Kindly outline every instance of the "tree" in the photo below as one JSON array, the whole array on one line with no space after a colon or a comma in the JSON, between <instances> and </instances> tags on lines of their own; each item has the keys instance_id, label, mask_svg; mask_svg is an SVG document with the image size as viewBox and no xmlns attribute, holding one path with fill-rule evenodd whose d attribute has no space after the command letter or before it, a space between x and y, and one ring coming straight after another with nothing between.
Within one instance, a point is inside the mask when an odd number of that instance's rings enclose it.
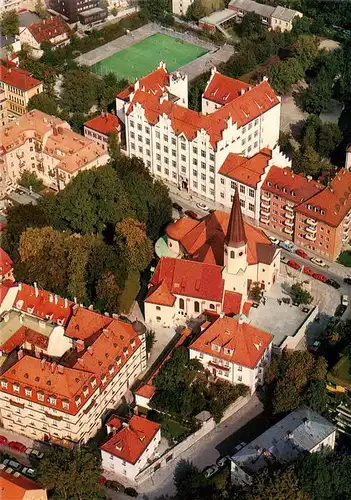
<instances>
[{"instance_id":1,"label":"tree","mask_svg":"<svg viewBox=\"0 0 351 500\"><path fill-rule=\"evenodd\" d=\"M297 389L294 385L293 381L289 380L279 380L276 385L274 392L273 411L275 414L286 413L290 412L295 409L300 405L301 399L299 393Z\"/></svg>"},{"instance_id":2,"label":"tree","mask_svg":"<svg viewBox=\"0 0 351 500\"><path fill-rule=\"evenodd\" d=\"M11 37L15 36L19 34L19 19L17 13L13 10L8 10L10 11L5 11L2 13L0 25L2 35L5 37Z\"/></svg>"},{"instance_id":3,"label":"tree","mask_svg":"<svg viewBox=\"0 0 351 500\"><path fill-rule=\"evenodd\" d=\"M119 311L125 313L129 313L130 310L139 292L140 288L140 274L135 271L130 271L126 279L124 284L124 288L120 294L119 303Z\"/></svg>"},{"instance_id":4,"label":"tree","mask_svg":"<svg viewBox=\"0 0 351 500\"><path fill-rule=\"evenodd\" d=\"M313 298L309 292L303 288L302 284L297 282L298 283L294 283L291 287L291 294L293 302L297 303L298 305L305 304L307 305L311 303Z\"/></svg>"},{"instance_id":5,"label":"tree","mask_svg":"<svg viewBox=\"0 0 351 500\"><path fill-rule=\"evenodd\" d=\"M177 500L201 500L204 498L208 498L211 493L208 481L202 473L189 461L181 460L177 465L174 474L174 483L177 492L176 497Z\"/></svg>"},{"instance_id":6,"label":"tree","mask_svg":"<svg viewBox=\"0 0 351 500\"><path fill-rule=\"evenodd\" d=\"M22 173L21 177L18 181L20 185L33 190L33 191L38 193L42 191L44 187L43 182L43 181L36 176L36 174L31 172L27 170L26 170Z\"/></svg>"},{"instance_id":7,"label":"tree","mask_svg":"<svg viewBox=\"0 0 351 500\"><path fill-rule=\"evenodd\" d=\"M35 95L29 99L28 106L28 111L35 109L37 109L45 113L50 115L57 116L58 110L57 102L54 96L46 92L44 92Z\"/></svg>"},{"instance_id":8,"label":"tree","mask_svg":"<svg viewBox=\"0 0 351 500\"><path fill-rule=\"evenodd\" d=\"M309 500L309 495L302 490L299 480L293 467L289 467L288 469L274 472L271 474L266 470L255 475L253 486L251 492L248 497L248 500Z\"/></svg>"},{"instance_id":9,"label":"tree","mask_svg":"<svg viewBox=\"0 0 351 500\"><path fill-rule=\"evenodd\" d=\"M313 409L315 411L321 414L326 414L327 404L328 400L326 390L326 384L324 380L312 381L306 393L305 400L306 405Z\"/></svg>"},{"instance_id":10,"label":"tree","mask_svg":"<svg viewBox=\"0 0 351 500\"><path fill-rule=\"evenodd\" d=\"M311 146L307 146L304 150L297 152L296 150L293 157L293 162L292 166L295 173L301 173L305 175L310 175L316 177L320 174L321 168L322 168L321 159L319 155Z\"/></svg>"},{"instance_id":11,"label":"tree","mask_svg":"<svg viewBox=\"0 0 351 500\"><path fill-rule=\"evenodd\" d=\"M63 499L82 500L96 500L101 499L102 495L98 481L101 473L101 459L98 453L94 453L87 448L83 447L73 449L53 447L48 451L43 459L39 462L37 472L37 480L42 487L52 492L55 498Z\"/></svg>"},{"instance_id":12,"label":"tree","mask_svg":"<svg viewBox=\"0 0 351 500\"><path fill-rule=\"evenodd\" d=\"M147 237L145 225L134 219L130 218L127 218L116 224L117 244L126 249L129 268L135 271L142 271L148 266L151 261L152 255L152 245L150 239Z\"/></svg>"},{"instance_id":13,"label":"tree","mask_svg":"<svg viewBox=\"0 0 351 500\"><path fill-rule=\"evenodd\" d=\"M261 18L259 15L253 12L248 12L243 18L238 28L240 36L243 38L253 39L257 39L262 35L266 28L262 25Z\"/></svg>"},{"instance_id":14,"label":"tree","mask_svg":"<svg viewBox=\"0 0 351 500\"><path fill-rule=\"evenodd\" d=\"M94 74L91 71L89 67L81 66L81 67L64 72L63 76L61 98L60 104L66 111L73 112L88 113L97 101L99 92L100 82L99 78Z\"/></svg>"},{"instance_id":15,"label":"tree","mask_svg":"<svg viewBox=\"0 0 351 500\"><path fill-rule=\"evenodd\" d=\"M305 89L300 91L299 98L303 111L314 114L319 115L327 109L333 95L333 88L332 83L325 73L319 76L317 80L312 83Z\"/></svg>"},{"instance_id":16,"label":"tree","mask_svg":"<svg viewBox=\"0 0 351 500\"><path fill-rule=\"evenodd\" d=\"M297 58L290 58L278 61L277 63L273 64L269 67L268 73L268 77L273 88L280 94L285 94L291 89L291 85L295 83L302 78L304 73L304 69L302 65Z\"/></svg>"},{"instance_id":17,"label":"tree","mask_svg":"<svg viewBox=\"0 0 351 500\"><path fill-rule=\"evenodd\" d=\"M306 119L303 125L301 132L301 145L303 149L310 147L316 150L319 134L322 123L320 117L312 114Z\"/></svg>"},{"instance_id":18,"label":"tree","mask_svg":"<svg viewBox=\"0 0 351 500\"><path fill-rule=\"evenodd\" d=\"M311 36L303 35L298 38L295 45L294 50L296 56L302 65L303 68L306 69L310 66L313 60L317 57L318 53L319 39L315 36Z\"/></svg>"},{"instance_id":19,"label":"tree","mask_svg":"<svg viewBox=\"0 0 351 500\"><path fill-rule=\"evenodd\" d=\"M141 12L143 16L150 20L158 21L162 24L169 25L173 23L173 17L171 11L171 3L167 0L145 0L141 6Z\"/></svg>"},{"instance_id":20,"label":"tree","mask_svg":"<svg viewBox=\"0 0 351 500\"><path fill-rule=\"evenodd\" d=\"M319 130L319 139L317 145L317 150L320 155L325 158L328 158L336 147L342 140L342 135L341 131L339 127L336 123L328 122L326 123L322 123Z\"/></svg>"},{"instance_id":21,"label":"tree","mask_svg":"<svg viewBox=\"0 0 351 500\"><path fill-rule=\"evenodd\" d=\"M35 12L41 19L45 19L48 15L48 14L44 5L43 4L42 0L37 0L35 6L34 10Z\"/></svg>"},{"instance_id":22,"label":"tree","mask_svg":"<svg viewBox=\"0 0 351 500\"><path fill-rule=\"evenodd\" d=\"M186 13L186 18L191 21L197 21L203 17L207 16L207 10L205 4L202 0L193 0L195 1L191 4L189 6Z\"/></svg>"},{"instance_id":23,"label":"tree","mask_svg":"<svg viewBox=\"0 0 351 500\"><path fill-rule=\"evenodd\" d=\"M96 292L98 300L98 309L106 311L112 313L118 312L118 303L120 291L115 274L111 271L106 271L103 275L99 281L97 285Z\"/></svg>"},{"instance_id":24,"label":"tree","mask_svg":"<svg viewBox=\"0 0 351 500\"><path fill-rule=\"evenodd\" d=\"M256 302L258 302L261 300L262 294L262 290L259 283L258 282L254 282L256 283L253 283L250 289L249 294L250 299Z\"/></svg>"},{"instance_id":25,"label":"tree","mask_svg":"<svg viewBox=\"0 0 351 500\"><path fill-rule=\"evenodd\" d=\"M146 351L148 355L150 353L153 346L157 341L155 337L155 335L156 335L154 330L148 329L146 332Z\"/></svg>"}]
</instances>

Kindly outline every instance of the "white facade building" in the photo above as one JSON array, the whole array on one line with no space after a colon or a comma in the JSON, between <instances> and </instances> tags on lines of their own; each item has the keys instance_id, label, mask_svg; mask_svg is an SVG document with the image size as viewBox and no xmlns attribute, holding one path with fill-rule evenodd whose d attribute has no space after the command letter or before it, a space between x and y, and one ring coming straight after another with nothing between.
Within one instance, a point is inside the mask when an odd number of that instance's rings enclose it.
<instances>
[{"instance_id":1,"label":"white facade building","mask_svg":"<svg viewBox=\"0 0 351 500\"><path fill-rule=\"evenodd\" d=\"M102 468L107 471L111 472L133 482L140 471L148 465L148 460L154 456L161 439L161 428L160 424L148 420L144 417L135 415L127 422L121 422L117 417L113 417L106 423L109 435L106 441L100 446L102 461Z\"/></svg>"},{"instance_id":2,"label":"white facade building","mask_svg":"<svg viewBox=\"0 0 351 500\"><path fill-rule=\"evenodd\" d=\"M264 367L271 362L272 335L250 325L242 320L228 317L220 317L203 331L199 335L189 347L190 359L197 359L203 364L204 368L210 370L213 376L234 384L243 384L247 386L252 394L258 386L263 384Z\"/></svg>"},{"instance_id":3,"label":"white facade building","mask_svg":"<svg viewBox=\"0 0 351 500\"><path fill-rule=\"evenodd\" d=\"M251 157L264 148L273 149L277 143L279 135L280 111L280 99L274 92L266 80L253 87L242 82L223 76L213 69L210 80L203 95L203 106L202 113L187 109L187 79L179 74L172 75L167 72L162 62L160 68L123 91L116 98L117 115L125 126L127 155L141 158L152 174L189 192L222 204L220 180L217 174L230 153Z\"/></svg>"}]
</instances>

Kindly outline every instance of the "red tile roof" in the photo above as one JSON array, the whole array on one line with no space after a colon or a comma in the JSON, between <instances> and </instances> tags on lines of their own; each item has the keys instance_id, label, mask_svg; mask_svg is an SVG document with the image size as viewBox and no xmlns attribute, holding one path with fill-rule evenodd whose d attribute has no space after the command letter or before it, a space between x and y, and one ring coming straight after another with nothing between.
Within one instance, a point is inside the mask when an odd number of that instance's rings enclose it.
<instances>
[{"instance_id":1,"label":"red tile roof","mask_svg":"<svg viewBox=\"0 0 351 500\"><path fill-rule=\"evenodd\" d=\"M77 306L73 309L73 313L65 331L65 335L68 337L81 340L86 340L88 339L104 328L107 328L109 324L113 321L113 319L93 311L88 310L81 307Z\"/></svg>"},{"instance_id":2,"label":"red tile roof","mask_svg":"<svg viewBox=\"0 0 351 500\"><path fill-rule=\"evenodd\" d=\"M318 220L333 227L337 227L342 222L344 218L351 209L351 171L342 168L333 179L328 187L326 187L307 199L295 208L295 211Z\"/></svg>"},{"instance_id":3,"label":"red tile roof","mask_svg":"<svg viewBox=\"0 0 351 500\"><path fill-rule=\"evenodd\" d=\"M105 443L100 446L101 450L113 455L131 464L135 464L143 454L160 429L160 424L150 421L145 418L135 415L134 415L127 425L123 426L121 430L111 437L109 437Z\"/></svg>"},{"instance_id":4,"label":"red tile roof","mask_svg":"<svg viewBox=\"0 0 351 500\"><path fill-rule=\"evenodd\" d=\"M2 469L0 472L0 486L1 498L8 500L21 500L25 498L29 498L33 497L34 490L38 490L35 495L35 498L39 498L39 492L43 492L40 497L43 500L47 500L46 490L43 490L37 483L30 479L22 475L15 475L6 471L6 469ZM28 494L27 492L33 492Z\"/></svg>"},{"instance_id":5,"label":"red tile roof","mask_svg":"<svg viewBox=\"0 0 351 500\"><path fill-rule=\"evenodd\" d=\"M120 420L117 417L113 416L106 422L106 426L112 427L116 429L119 429L121 426L122 425Z\"/></svg>"},{"instance_id":6,"label":"red tile roof","mask_svg":"<svg viewBox=\"0 0 351 500\"><path fill-rule=\"evenodd\" d=\"M211 80L204 93L202 97L218 104L224 105L232 101L238 97L244 92L249 90L253 87L246 83L239 80L234 79L216 72Z\"/></svg>"},{"instance_id":7,"label":"red tile roof","mask_svg":"<svg viewBox=\"0 0 351 500\"><path fill-rule=\"evenodd\" d=\"M23 91L27 91L42 84L40 80L32 77L29 72L20 68L14 67L9 68L1 63L0 68L0 81L17 88Z\"/></svg>"},{"instance_id":8,"label":"red tile roof","mask_svg":"<svg viewBox=\"0 0 351 500\"><path fill-rule=\"evenodd\" d=\"M281 168L274 166L272 166L265 180L262 185L262 190L276 194L281 197L294 202L297 204L319 192L324 187L316 181L307 179L304 175L296 174L289 168Z\"/></svg>"},{"instance_id":9,"label":"red tile roof","mask_svg":"<svg viewBox=\"0 0 351 500\"><path fill-rule=\"evenodd\" d=\"M110 133L114 132L119 129L120 129L121 125L120 121L115 114L105 112L105 113L93 118L90 120L84 123L84 126L94 130L104 135L108 135Z\"/></svg>"},{"instance_id":10,"label":"red tile roof","mask_svg":"<svg viewBox=\"0 0 351 500\"><path fill-rule=\"evenodd\" d=\"M59 36L70 32L70 29L67 23L59 16L55 16L44 20L38 23L34 23L28 26L29 31L38 43L49 42L53 39Z\"/></svg>"},{"instance_id":11,"label":"red tile roof","mask_svg":"<svg viewBox=\"0 0 351 500\"><path fill-rule=\"evenodd\" d=\"M162 280L159 284L151 288L145 300L146 303L150 302L150 303L167 306L173 306L174 302L175 302L176 298L170 291L168 286L165 280Z\"/></svg>"},{"instance_id":12,"label":"red tile roof","mask_svg":"<svg viewBox=\"0 0 351 500\"><path fill-rule=\"evenodd\" d=\"M190 230L194 228L198 225L198 221L189 217L180 217L177 221L173 223L173 222L168 225L166 229L166 233L169 238L178 240L187 234Z\"/></svg>"},{"instance_id":13,"label":"red tile roof","mask_svg":"<svg viewBox=\"0 0 351 500\"><path fill-rule=\"evenodd\" d=\"M231 152L227 157L219 170L219 174L223 175L240 183L246 184L248 186L256 188L258 183L259 183L272 156L271 150L265 148L251 158L246 158L240 155Z\"/></svg>"},{"instance_id":14,"label":"red tile roof","mask_svg":"<svg viewBox=\"0 0 351 500\"><path fill-rule=\"evenodd\" d=\"M159 68L140 79L137 86L145 92L160 96L164 93L169 85L170 81L170 76L167 71L163 68ZM127 100L132 92L134 92L136 85L132 84L125 89L118 93L116 97L123 100Z\"/></svg>"},{"instance_id":15,"label":"red tile roof","mask_svg":"<svg viewBox=\"0 0 351 500\"><path fill-rule=\"evenodd\" d=\"M26 342L34 345L42 349L47 349L49 341L49 337L42 334L24 326L22 326L5 342L0 347L1 351L7 354L11 353L14 349L21 346Z\"/></svg>"},{"instance_id":16,"label":"red tile roof","mask_svg":"<svg viewBox=\"0 0 351 500\"><path fill-rule=\"evenodd\" d=\"M205 353L230 362L253 369L256 367L264 353L265 349L269 346L273 338L271 334L245 323L241 323L235 318L224 317L218 319L213 323L190 345L189 349L199 352ZM213 344L220 347L220 351L211 349ZM230 355L225 349L231 351Z\"/></svg>"},{"instance_id":17,"label":"red tile roof","mask_svg":"<svg viewBox=\"0 0 351 500\"><path fill-rule=\"evenodd\" d=\"M213 265L194 261L162 257L159 262L150 282L156 291L159 284L163 281L165 281L170 291L173 295L177 295L202 299L218 302L222 301L224 282L222 278L222 266ZM153 288L152 287L146 302L153 302Z\"/></svg>"},{"instance_id":18,"label":"red tile roof","mask_svg":"<svg viewBox=\"0 0 351 500\"><path fill-rule=\"evenodd\" d=\"M10 289L16 286L11 280L6 280L1 283L0 284L0 305L1 305L7 294L9 290Z\"/></svg>"},{"instance_id":19,"label":"red tile roof","mask_svg":"<svg viewBox=\"0 0 351 500\"><path fill-rule=\"evenodd\" d=\"M155 125L163 114L167 115L171 121L172 128L177 135L184 134L188 140L193 140L201 129L205 129L210 137L211 144L215 148L218 141L222 139L222 133L228 126L228 120L230 119L240 128L275 106L280 102L278 98L267 81L264 81L245 93L209 115L205 115L189 109L167 100L160 101L160 97L156 91L155 94L138 89L133 96L127 114L131 113L136 103L141 104L145 111L145 116L150 124Z\"/></svg>"},{"instance_id":20,"label":"red tile roof","mask_svg":"<svg viewBox=\"0 0 351 500\"><path fill-rule=\"evenodd\" d=\"M155 387L151 385L147 384L143 385L134 393L137 395L143 397L147 399L151 399L152 398L156 391Z\"/></svg>"},{"instance_id":21,"label":"red tile roof","mask_svg":"<svg viewBox=\"0 0 351 500\"><path fill-rule=\"evenodd\" d=\"M20 288L15 299L13 307L18 310L31 314L39 318L44 319L50 318L56 324L59 320L64 327L72 313L72 307L74 303L44 290L35 288L23 283L18 285Z\"/></svg>"},{"instance_id":22,"label":"red tile roof","mask_svg":"<svg viewBox=\"0 0 351 500\"><path fill-rule=\"evenodd\" d=\"M247 241L240 203L239 194L238 188L235 189L234 198L230 214L228 226L225 238L225 243L229 246L238 248L246 245Z\"/></svg>"},{"instance_id":23,"label":"red tile roof","mask_svg":"<svg viewBox=\"0 0 351 500\"><path fill-rule=\"evenodd\" d=\"M11 259L7 253L1 248L0 249L0 276L3 276L11 272L13 268L13 263Z\"/></svg>"},{"instance_id":24,"label":"red tile roof","mask_svg":"<svg viewBox=\"0 0 351 500\"><path fill-rule=\"evenodd\" d=\"M236 315L240 313L241 312L242 294L235 292L225 291L224 295L223 308L223 312L227 315Z\"/></svg>"}]
</instances>

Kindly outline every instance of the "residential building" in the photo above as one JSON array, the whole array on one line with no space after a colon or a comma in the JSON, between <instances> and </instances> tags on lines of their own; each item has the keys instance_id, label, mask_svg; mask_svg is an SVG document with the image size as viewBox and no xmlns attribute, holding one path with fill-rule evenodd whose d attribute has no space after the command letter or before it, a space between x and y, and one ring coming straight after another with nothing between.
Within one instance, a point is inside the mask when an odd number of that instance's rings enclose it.
<instances>
[{"instance_id":1,"label":"residential building","mask_svg":"<svg viewBox=\"0 0 351 500\"><path fill-rule=\"evenodd\" d=\"M11 259L7 253L0 247L0 283L6 280L13 280L13 263Z\"/></svg>"},{"instance_id":2,"label":"residential building","mask_svg":"<svg viewBox=\"0 0 351 500\"><path fill-rule=\"evenodd\" d=\"M190 5L192 4L194 0L172 0L172 11L174 15L183 17L184 16L185 16Z\"/></svg>"},{"instance_id":3,"label":"residential building","mask_svg":"<svg viewBox=\"0 0 351 500\"><path fill-rule=\"evenodd\" d=\"M159 69L136 82L117 95L116 102L117 115L125 127L126 144L124 146L127 156L135 156L143 160L150 172L162 180L173 184L190 193L218 203L222 202L218 173L227 157L231 153L251 157L265 148L273 149L277 143L279 135L280 107L280 99L274 92L266 80L255 86L225 77L213 69L203 97L201 113L188 109L187 78L177 73L173 75L168 73L163 62Z\"/></svg>"},{"instance_id":4,"label":"residential building","mask_svg":"<svg viewBox=\"0 0 351 500\"><path fill-rule=\"evenodd\" d=\"M46 3L49 9L59 14L69 23L76 23L78 20L78 16L80 13L100 6L99 0L47 0Z\"/></svg>"},{"instance_id":5,"label":"residential building","mask_svg":"<svg viewBox=\"0 0 351 500\"><path fill-rule=\"evenodd\" d=\"M37 23L31 24L20 31L20 39L22 44L25 43L30 46L34 55L41 56L42 54L41 43L47 43L51 44L52 48L62 47L70 43L70 29L67 23L60 16L50 17L50 18L41 20Z\"/></svg>"},{"instance_id":6,"label":"residential building","mask_svg":"<svg viewBox=\"0 0 351 500\"><path fill-rule=\"evenodd\" d=\"M250 325L240 318L220 317L204 329L201 328L201 332L189 347L190 359L197 359L203 364L204 368L210 370L213 376L234 384L244 384L249 387L251 394L255 391L258 386L263 385L263 374L265 365L269 364L271 359L271 352L273 335Z\"/></svg>"},{"instance_id":7,"label":"residential building","mask_svg":"<svg viewBox=\"0 0 351 500\"><path fill-rule=\"evenodd\" d=\"M119 118L114 114L106 112L102 112L101 115L95 117L88 121L84 123L84 136L95 141L96 142L101 145L104 150L108 150L108 143L110 134L116 133L116 138L118 142L120 142L121 128L121 124Z\"/></svg>"},{"instance_id":8,"label":"residential building","mask_svg":"<svg viewBox=\"0 0 351 500\"><path fill-rule=\"evenodd\" d=\"M43 85L41 81L35 78L33 78L29 72L18 67L13 63L9 61L0 63L0 99L2 108L0 108L0 112L2 116L0 125L3 126L7 124L7 122L15 119L20 116L24 115L27 111L29 99L43 91ZM3 141L3 136L0 134L0 140Z\"/></svg>"},{"instance_id":9,"label":"residential building","mask_svg":"<svg viewBox=\"0 0 351 500\"><path fill-rule=\"evenodd\" d=\"M64 188L72 178L76 176L79 172L106 164L109 159L107 151L94 141L72 131L68 123L56 117L48 115L37 110L33 110L0 129L0 134L2 150L0 157L0 193L8 189L14 189L23 171L27 170L34 173L43 181L44 185L56 191Z\"/></svg>"},{"instance_id":10,"label":"residential building","mask_svg":"<svg viewBox=\"0 0 351 500\"><path fill-rule=\"evenodd\" d=\"M301 455L321 451L327 448L334 450L336 430L334 426L317 413L306 407L302 407L294 411L278 422L231 457L231 473L232 483L242 485L251 484L255 474L261 470L267 468L271 464L285 466L297 459Z\"/></svg>"},{"instance_id":11,"label":"residential building","mask_svg":"<svg viewBox=\"0 0 351 500\"><path fill-rule=\"evenodd\" d=\"M166 227L169 254L173 253L174 257L162 257L159 262L149 284L149 291L145 301L145 320L150 323L160 323L166 326L172 326L177 320L198 316L206 310L219 314L234 315L242 313L247 314L251 304L247 301L248 293L252 284L258 282L262 288L269 289L279 275L280 259L280 249L271 243L267 236L259 229L243 221L238 191L236 189L231 213L216 211L199 220L184 217Z\"/></svg>"},{"instance_id":12,"label":"residential building","mask_svg":"<svg viewBox=\"0 0 351 500\"><path fill-rule=\"evenodd\" d=\"M1 368L0 387L0 404L1 420L4 428L37 439L61 443L86 443L100 428L103 417L107 410L115 407L135 382L138 376L146 367L146 356L145 333L136 333L137 328L107 314L103 315L45 291L20 283L11 286L5 283L0 294L2 301L0 312L0 364Z\"/></svg>"},{"instance_id":13,"label":"residential building","mask_svg":"<svg viewBox=\"0 0 351 500\"><path fill-rule=\"evenodd\" d=\"M309 198L320 191L324 186L308 177L300 174L296 174L289 168L279 168L272 166L263 183L261 189L261 194L259 214L260 225L263 227L280 234L285 239L293 240L294 236L295 216L294 210L301 202Z\"/></svg>"},{"instance_id":14,"label":"residential building","mask_svg":"<svg viewBox=\"0 0 351 500\"><path fill-rule=\"evenodd\" d=\"M6 37L1 34L1 26L0 29L0 59L11 59L14 63L18 64L18 53L21 49L21 44L20 40L18 36L13 37L9 36ZM1 8L0 11L1 13Z\"/></svg>"},{"instance_id":15,"label":"residential building","mask_svg":"<svg viewBox=\"0 0 351 500\"><path fill-rule=\"evenodd\" d=\"M125 477L128 481L134 481L136 477L142 469L146 467L149 459L153 457L161 439L161 428L160 424L148 420L143 416L134 415L128 422L121 422L118 417L113 417L106 423L109 435L105 441L100 447L102 460L102 468L106 471Z\"/></svg>"},{"instance_id":16,"label":"residential building","mask_svg":"<svg viewBox=\"0 0 351 500\"><path fill-rule=\"evenodd\" d=\"M229 3L228 8L237 12L237 22L241 22L241 19L249 12L253 12L257 14L261 17L261 22L269 28L273 30L278 29L283 32L292 30L294 18L303 17L302 12L279 6L274 6L258 3L252 0L231 0Z\"/></svg>"},{"instance_id":17,"label":"residential building","mask_svg":"<svg viewBox=\"0 0 351 500\"><path fill-rule=\"evenodd\" d=\"M0 464L0 489L2 498L7 500L47 500L47 495L46 490L42 489L35 481L26 477L3 464Z\"/></svg>"},{"instance_id":18,"label":"residential building","mask_svg":"<svg viewBox=\"0 0 351 500\"><path fill-rule=\"evenodd\" d=\"M88 25L100 24L101 23L107 18L108 14L108 12L107 8L95 7L92 8L84 11L78 14L78 19L79 21L83 26Z\"/></svg>"},{"instance_id":19,"label":"residential building","mask_svg":"<svg viewBox=\"0 0 351 500\"><path fill-rule=\"evenodd\" d=\"M0 0L0 13L12 10L16 10L15 11L19 9L21 5L21 0Z\"/></svg>"}]
</instances>

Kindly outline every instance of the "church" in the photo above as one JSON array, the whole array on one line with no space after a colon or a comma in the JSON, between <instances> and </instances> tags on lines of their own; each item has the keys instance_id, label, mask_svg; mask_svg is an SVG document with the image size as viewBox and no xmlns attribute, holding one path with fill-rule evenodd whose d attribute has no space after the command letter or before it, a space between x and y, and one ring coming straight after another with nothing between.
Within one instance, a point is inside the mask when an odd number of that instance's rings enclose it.
<instances>
[{"instance_id":1,"label":"church","mask_svg":"<svg viewBox=\"0 0 351 500\"><path fill-rule=\"evenodd\" d=\"M168 248L175 257L161 257L149 284L148 294L145 300L145 321L149 324L160 324L168 328L181 319L194 318L207 311L220 315L234 316L240 314L247 314L252 304L248 298L251 285L259 282L260 288L268 290L278 278L280 263L280 248L272 244L262 230L249 224L243 220L238 191L236 189L230 214L217 210L198 220L184 217L169 225L166 230Z\"/></svg>"}]
</instances>

